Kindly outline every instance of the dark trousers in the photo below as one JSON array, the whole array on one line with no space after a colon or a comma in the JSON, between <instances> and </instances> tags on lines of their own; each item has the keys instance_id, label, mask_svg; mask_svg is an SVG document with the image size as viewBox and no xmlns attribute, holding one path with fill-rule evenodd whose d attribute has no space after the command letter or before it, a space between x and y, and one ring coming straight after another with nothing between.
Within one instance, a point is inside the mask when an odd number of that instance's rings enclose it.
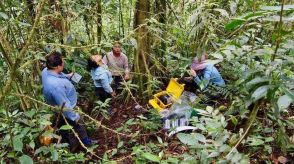
<instances>
[{"instance_id":1,"label":"dark trousers","mask_svg":"<svg viewBox=\"0 0 294 164\"><path fill-rule=\"evenodd\" d=\"M195 83L193 79L186 79L183 77L184 78L179 78L178 81L180 84L185 84L184 89L186 91L193 92L195 93L197 89L199 89L198 85Z\"/></svg>"},{"instance_id":2,"label":"dark trousers","mask_svg":"<svg viewBox=\"0 0 294 164\"><path fill-rule=\"evenodd\" d=\"M181 78L177 81L180 82L178 83L185 84L184 89L185 91L189 91L197 94L197 95L200 99L201 100L200 103L205 104L211 105L215 104L215 101L219 99L221 97L225 96L226 90L224 87L222 87L210 84L203 90L202 91L198 90L200 89L199 87L193 79L192 80L184 79L185 78Z\"/></svg>"},{"instance_id":3,"label":"dark trousers","mask_svg":"<svg viewBox=\"0 0 294 164\"><path fill-rule=\"evenodd\" d=\"M121 76L111 76L113 77L113 81L112 86L113 90L117 93L120 93L122 89L119 87L121 86L121 82L123 82L123 77Z\"/></svg>"},{"instance_id":4,"label":"dark trousers","mask_svg":"<svg viewBox=\"0 0 294 164\"><path fill-rule=\"evenodd\" d=\"M78 139L75 137L71 130L58 130L57 133L58 134L62 136L62 142L68 142L71 150L78 145L79 145ZM85 127L78 122L70 120L71 119L66 118L66 121L72 126L74 130L78 135L80 139L83 139L88 137ZM57 126L57 129L60 129L61 126L66 125L66 123L63 117L61 115L57 121L58 115L59 114L56 114L53 120L53 127Z\"/></svg>"},{"instance_id":5,"label":"dark trousers","mask_svg":"<svg viewBox=\"0 0 294 164\"><path fill-rule=\"evenodd\" d=\"M111 98L112 97L111 94L107 93L104 89L103 87L96 87L95 89L95 93L97 97L98 97L100 101L105 102L105 101L107 98Z\"/></svg>"}]
</instances>

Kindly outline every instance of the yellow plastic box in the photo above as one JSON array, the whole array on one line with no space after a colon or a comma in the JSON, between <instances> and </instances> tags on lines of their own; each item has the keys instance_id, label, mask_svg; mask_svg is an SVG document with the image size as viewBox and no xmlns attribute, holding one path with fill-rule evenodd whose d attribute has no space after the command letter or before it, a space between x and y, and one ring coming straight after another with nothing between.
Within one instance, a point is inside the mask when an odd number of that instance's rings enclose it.
<instances>
[{"instance_id":1,"label":"yellow plastic box","mask_svg":"<svg viewBox=\"0 0 294 164\"><path fill-rule=\"evenodd\" d=\"M149 100L149 104L155 109L159 112L164 109L169 108L175 101L179 99L181 95L184 90L184 84L179 84L177 81L177 79L172 78L169 83L165 91L161 91L161 92L155 94L153 99ZM168 104L164 104L159 98L161 96L166 94L172 97L171 98L172 102Z\"/></svg>"}]
</instances>

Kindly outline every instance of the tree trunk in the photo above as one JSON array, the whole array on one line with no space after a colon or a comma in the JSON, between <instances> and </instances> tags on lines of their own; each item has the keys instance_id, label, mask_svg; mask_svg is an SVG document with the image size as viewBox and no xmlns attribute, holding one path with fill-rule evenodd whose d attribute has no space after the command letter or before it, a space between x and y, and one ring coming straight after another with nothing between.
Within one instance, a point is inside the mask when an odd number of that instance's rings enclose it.
<instances>
[{"instance_id":1,"label":"tree trunk","mask_svg":"<svg viewBox=\"0 0 294 164\"><path fill-rule=\"evenodd\" d=\"M149 71L149 59L150 47L148 35L148 30L145 24L146 19L150 18L149 17L150 5L150 1L148 0L137 0L136 5L135 13L134 28L136 32L137 48L135 52L134 70L136 75L134 81L139 87L139 93L142 93L147 90L147 93L150 94L151 90L148 85L145 84L152 78L152 77Z\"/></svg>"},{"instance_id":2,"label":"tree trunk","mask_svg":"<svg viewBox=\"0 0 294 164\"><path fill-rule=\"evenodd\" d=\"M34 7L33 0L26 0L27 5L29 10L29 12L32 22L34 21L35 16Z\"/></svg>"},{"instance_id":3,"label":"tree trunk","mask_svg":"<svg viewBox=\"0 0 294 164\"><path fill-rule=\"evenodd\" d=\"M166 21L166 11L167 7L166 0L160 0L162 1L157 1L155 2L156 8L156 13L158 13L157 19L158 21L159 22L163 24L162 29L163 33L161 34L161 38L165 40L166 36L166 25L165 27ZM167 64L165 59L164 61L164 57L166 50L166 45L164 41L161 41L161 45L159 54L161 59L161 61L165 67Z\"/></svg>"},{"instance_id":4,"label":"tree trunk","mask_svg":"<svg viewBox=\"0 0 294 164\"><path fill-rule=\"evenodd\" d=\"M97 19L97 43L99 44L101 43L102 33L102 9L101 0L98 0L97 11L98 16Z\"/></svg>"},{"instance_id":5,"label":"tree trunk","mask_svg":"<svg viewBox=\"0 0 294 164\"><path fill-rule=\"evenodd\" d=\"M120 37L123 37L124 39L124 29L123 14L121 0L119 0L119 33ZM120 32L120 30L122 32L122 36Z\"/></svg>"}]
</instances>

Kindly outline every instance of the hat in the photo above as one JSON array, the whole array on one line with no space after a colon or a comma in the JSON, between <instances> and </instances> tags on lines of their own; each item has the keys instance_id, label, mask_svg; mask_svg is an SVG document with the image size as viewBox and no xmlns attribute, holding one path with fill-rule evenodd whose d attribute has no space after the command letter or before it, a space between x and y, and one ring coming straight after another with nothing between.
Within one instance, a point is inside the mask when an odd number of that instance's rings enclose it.
<instances>
[{"instance_id":1,"label":"hat","mask_svg":"<svg viewBox=\"0 0 294 164\"><path fill-rule=\"evenodd\" d=\"M192 67L190 68L196 71L201 70L205 68L207 64L206 62L206 58L205 55L202 55L201 58L197 57L195 57L194 56L193 61L190 67Z\"/></svg>"}]
</instances>

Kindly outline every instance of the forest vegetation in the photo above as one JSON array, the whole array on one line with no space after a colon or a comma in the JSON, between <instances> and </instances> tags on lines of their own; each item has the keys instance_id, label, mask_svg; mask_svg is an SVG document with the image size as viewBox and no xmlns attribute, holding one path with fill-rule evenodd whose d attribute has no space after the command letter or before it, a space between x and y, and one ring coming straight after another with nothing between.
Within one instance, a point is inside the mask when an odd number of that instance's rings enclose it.
<instances>
[{"instance_id":1,"label":"forest vegetation","mask_svg":"<svg viewBox=\"0 0 294 164\"><path fill-rule=\"evenodd\" d=\"M111 0L0 0L0 7L0 137L0 163L7 163L129 163L293 163L294 157L294 0ZM215 64L226 83L223 97L213 100L213 105L193 104L192 109L200 109L206 112L203 116L194 116L189 119L189 125L197 130L186 130L169 137L169 131L164 130L161 117L148 103L155 93L165 89L170 79L183 77L195 56L199 56L206 52L209 59L219 62ZM62 108L46 104L42 92L41 74L46 55L52 51L58 51L65 56L65 70L77 72L82 75L82 79L75 87L78 93L78 103L75 111L82 116L90 137L99 141L96 145L89 147L81 146L75 151L70 151L68 144L57 142L60 138L55 129L44 128L52 124L52 116ZM123 82L121 93L117 94L113 103L99 101L93 90L93 82L87 68L87 58L94 54L104 54L110 51L114 41L120 41L122 50L129 60L131 80ZM55 140L46 146L40 143L40 136L50 136ZM67 130L75 134L71 125L64 125L58 130ZM107 110L110 106L116 112L110 116Z\"/></svg>"}]
</instances>

